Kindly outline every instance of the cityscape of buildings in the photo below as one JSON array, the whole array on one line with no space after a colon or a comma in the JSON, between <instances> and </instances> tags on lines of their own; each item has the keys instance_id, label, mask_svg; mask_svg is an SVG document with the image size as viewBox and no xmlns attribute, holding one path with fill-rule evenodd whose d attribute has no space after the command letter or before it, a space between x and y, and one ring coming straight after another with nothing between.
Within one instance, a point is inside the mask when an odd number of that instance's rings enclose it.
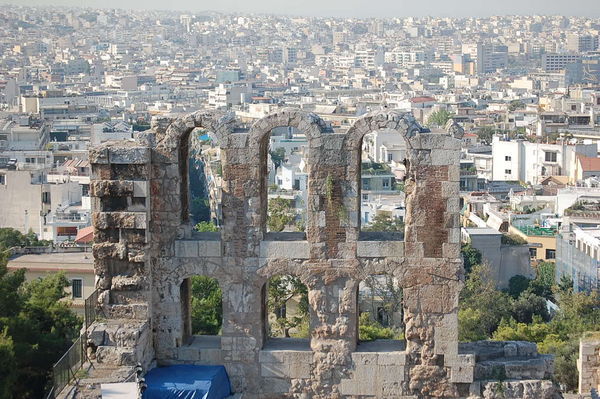
<instances>
[{"instance_id":1,"label":"cityscape of buildings","mask_svg":"<svg viewBox=\"0 0 600 399\"><path fill-rule=\"evenodd\" d=\"M480 251L499 289L508 287L509 279L517 274L532 278L539 262L554 262L557 282L564 277L572 280L574 292L600 289L600 18L557 16L503 16L484 18L448 18L438 17L373 19L222 14L168 11L39 7L0 5L0 228L12 228L52 242L52 249L13 249L7 269L26 268L28 280L61 270L69 277L74 308L81 314L84 300L95 290L94 269L91 251L93 198L90 194L89 148L108 141L128 139L170 118L202 109L230 112L248 126L282 107L298 108L318 115L332 132L344 132L359 118L370 111L390 109L411 113L423 128L435 131L457 125L463 129L460 170L461 241ZM405 138L385 128L365 135L362 146L359 219L364 233L376 231L384 223L401 236L406 212L404 179L408 169ZM289 208L281 225L269 224L269 230L304 233L309 176L307 165L309 141L299 129L283 127L270 131L266 182L270 204L281 198ZM190 169L199 186L193 189L190 209L194 221L221 224L222 172L219 147L214 144L212 132L198 129L191 137L196 159ZM369 288L361 285L361 310L372 305ZM390 315L372 315L383 325Z\"/></svg>"}]
</instances>

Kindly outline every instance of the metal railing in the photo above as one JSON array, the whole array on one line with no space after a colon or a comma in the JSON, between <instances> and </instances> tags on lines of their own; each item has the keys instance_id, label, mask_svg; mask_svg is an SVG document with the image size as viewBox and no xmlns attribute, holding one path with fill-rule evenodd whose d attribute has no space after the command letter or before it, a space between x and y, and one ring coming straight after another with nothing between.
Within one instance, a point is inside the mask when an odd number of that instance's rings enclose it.
<instances>
[{"instance_id":1,"label":"metal railing","mask_svg":"<svg viewBox=\"0 0 600 399\"><path fill-rule=\"evenodd\" d=\"M85 332L89 327L97 318L99 314L98 309L98 300L99 292L97 289L85 299L84 308L84 314Z\"/></svg>"},{"instance_id":2,"label":"metal railing","mask_svg":"<svg viewBox=\"0 0 600 399\"><path fill-rule=\"evenodd\" d=\"M52 389L47 398L48 399L54 398L58 394L76 377L76 373L80 370L86 359L85 347L86 341L86 335L84 332L72 345L67 351L53 366L53 384Z\"/></svg>"},{"instance_id":3,"label":"metal railing","mask_svg":"<svg viewBox=\"0 0 600 399\"><path fill-rule=\"evenodd\" d=\"M98 307L98 298L99 292L96 290L85 299L84 310L84 328L81 334L66 352L53 366L52 372L53 380L52 388L45 399L54 399L72 380L77 378L76 373L81 369L87 358L87 330L92 323L96 320L99 314Z\"/></svg>"}]
</instances>

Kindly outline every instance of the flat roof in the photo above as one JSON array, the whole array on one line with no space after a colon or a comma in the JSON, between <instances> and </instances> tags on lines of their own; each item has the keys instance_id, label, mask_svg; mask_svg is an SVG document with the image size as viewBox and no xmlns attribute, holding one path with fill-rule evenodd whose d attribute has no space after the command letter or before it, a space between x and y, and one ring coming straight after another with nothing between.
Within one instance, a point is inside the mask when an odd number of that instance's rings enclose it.
<instances>
[{"instance_id":1,"label":"flat roof","mask_svg":"<svg viewBox=\"0 0 600 399\"><path fill-rule=\"evenodd\" d=\"M480 227L464 227L465 231L470 235L501 235L502 233L492 228Z\"/></svg>"},{"instance_id":2,"label":"flat roof","mask_svg":"<svg viewBox=\"0 0 600 399\"><path fill-rule=\"evenodd\" d=\"M93 260L93 256L91 252L78 252L74 253L54 253L17 255L9 260L7 266L9 270L14 270L23 268L34 271L73 271L94 273Z\"/></svg>"}]
</instances>

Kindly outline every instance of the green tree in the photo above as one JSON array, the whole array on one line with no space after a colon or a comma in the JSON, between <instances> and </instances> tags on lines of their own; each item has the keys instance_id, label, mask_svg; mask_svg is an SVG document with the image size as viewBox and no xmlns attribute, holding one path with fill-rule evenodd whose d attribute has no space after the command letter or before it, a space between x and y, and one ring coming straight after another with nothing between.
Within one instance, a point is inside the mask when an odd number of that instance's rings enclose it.
<instances>
[{"instance_id":1,"label":"green tree","mask_svg":"<svg viewBox=\"0 0 600 399\"><path fill-rule=\"evenodd\" d=\"M298 277L285 275L283 276L276 276L271 278L268 283L267 292L267 307L270 312L275 315L275 326L276 331L271 330L271 334L278 334L284 337L290 337L290 330L298 327L307 322L308 316L308 290ZM296 314L289 314L288 308L289 302L294 298L298 304Z\"/></svg>"},{"instance_id":2,"label":"green tree","mask_svg":"<svg viewBox=\"0 0 600 399\"><path fill-rule=\"evenodd\" d=\"M520 100L514 100L510 102L508 108L510 112L513 112L518 109L524 109L526 106L524 102Z\"/></svg>"},{"instance_id":3,"label":"green tree","mask_svg":"<svg viewBox=\"0 0 600 399\"><path fill-rule=\"evenodd\" d=\"M7 273L5 263L0 269L0 329L3 333L5 343L10 336L13 347L16 377L12 386L12 397L27 398L42 398L51 367L68 348L79 333L81 321L70 309L70 303L65 300L66 295L65 288L70 284L62 272L24 284L23 272ZM7 290L15 290L9 294Z\"/></svg>"},{"instance_id":4,"label":"green tree","mask_svg":"<svg viewBox=\"0 0 600 399\"><path fill-rule=\"evenodd\" d=\"M8 334L7 327L0 334L0 399L9 399L13 398L12 388L17 377L17 365L14 350L14 346L12 338Z\"/></svg>"},{"instance_id":5,"label":"green tree","mask_svg":"<svg viewBox=\"0 0 600 399\"><path fill-rule=\"evenodd\" d=\"M222 326L222 291L216 279L204 276L195 276L191 278L191 308L192 330L194 334L205 335L218 335Z\"/></svg>"},{"instance_id":6,"label":"green tree","mask_svg":"<svg viewBox=\"0 0 600 399\"><path fill-rule=\"evenodd\" d=\"M554 301L554 297L553 288L555 285L555 264L552 262L540 262L535 268L536 272L536 276L534 280L532 280L528 289L530 291L537 295L552 301Z\"/></svg>"},{"instance_id":7,"label":"green tree","mask_svg":"<svg viewBox=\"0 0 600 399\"><path fill-rule=\"evenodd\" d=\"M279 232L284 230L286 226L292 225L295 219L295 213L292 207L292 202L293 201L279 197L268 200L268 211L267 224L270 231L275 232Z\"/></svg>"},{"instance_id":8,"label":"green tree","mask_svg":"<svg viewBox=\"0 0 600 399\"><path fill-rule=\"evenodd\" d=\"M532 323L534 316L538 316L547 322L550 318L546 304L546 300L542 297L532 292L525 291L513 302L511 314L514 319L518 322Z\"/></svg>"},{"instance_id":9,"label":"green tree","mask_svg":"<svg viewBox=\"0 0 600 399\"><path fill-rule=\"evenodd\" d=\"M388 327L384 327L379 323L372 319L369 312L362 312L359 317L359 341L371 341L379 339L403 339L403 336L396 333L393 329Z\"/></svg>"},{"instance_id":10,"label":"green tree","mask_svg":"<svg viewBox=\"0 0 600 399\"><path fill-rule=\"evenodd\" d=\"M403 232L404 230L404 224L401 219L397 217L393 217L386 213L379 213L374 217L372 222L361 230L368 231L374 231Z\"/></svg>"},{"instance_id":11,"label":"green tree","mask_svg":"<svg viewBox=\"0 0 600 399\"><path fill-rule=\"evenodd\" d=\"M269 152L271 159L277 169L278 169L283 162L285 158L285 148L281 147Z\"/></svg>"},{"instance_id":12,"label":"green tree","mask_svg":"<svg viewBox=\"0 0 600 399\"><path fill-rule=\"evenodd\" d=\"M195 230L199 232L218 232L219 230L218 226L216 226L213 222L203 221L198 223L194 226Z\"/></svg>"},{"instance_id":13,"label":"green tree","mask_svg":"<svg viewBox=\"0 0 600 399\"><path fill-rule=\"evenodd\" d=\"M451 119L454 114L444 109L440 109L433 112L429 115L427 123L428 126L440 127L444 127L449 120Z\"/></svg>"},{"instance_id":14,"label":"green tree","mask_svg":"<svg viewBox=\"0 0 600 399\"><path fill-rule=\"evenodd\" d=\"M480 128L474 133L476 133L480 141L484 143L491 144L494 133L496 133L496 129L494 127L490 126L484 126Z\"/></svg>"},{"instance_id":15,"label":"green tree","mask_svg":"<svg viewBox=\"0 0 600 399\"><path fill-rule=\"evenodd\" d=\"M8 249L14 247L44 246L48 246L52 242L43 240L38 240L36 235L30 230L27 234L23 234L19 231L15 229L11 228L0 228L0 250Z\"/></svg>"},{"instance_id":16,"label":"green tree","mask_svg":"<svg viewBox=\"0 0 600 399\"><path fill-rule=\"evenodd\" d=\"M465 273L469 274L474 266L481 264L482 260L482 256L480 252L468 243L463 245L461 249L461 253L463 257Z\"/></svg>"},{"instance_id":17,"label":"green tree","mask_svg":"<svg viewBox=\"0 0 600 399\"><path fill-rule=\"evenodd\" d=\"M482 322L485 318L484 313L480 309L466 308L460 308L458 314L459 341L468 342L488 339L489 335L483 322Z\"/></svg>"},{"instance_id":18,"label":"green tree","mask_svg":"<svg viewBox=\"0 0 600 399\"><path fill-rule=\"evenodd\" d=\"M496 289L495 283L490 276L490 268L486 265L474 265L471 271L466 278L465 285L460 295L460 305L462 310L470 309L472 311L464 314L466 320L470 320L477 319L481 330L487 337L491 337L492 333L496 330L501 320L510 317L512 308L511 299L509 295ZM462 340L468 340L467 336L460 336L460 328L458 337Z\"/></svg>"},{"instance_id":19,"label":"green tree","mask_svg":"<svg viewBox=\"0 0 600 399\"><path fill-rule=\"evenodd\" d=\"M508 288L508 293L512 298L516 299L529 287L530 283L530 279L522 275L514 275L509 279Z\"/></svg>"}]
</instances>

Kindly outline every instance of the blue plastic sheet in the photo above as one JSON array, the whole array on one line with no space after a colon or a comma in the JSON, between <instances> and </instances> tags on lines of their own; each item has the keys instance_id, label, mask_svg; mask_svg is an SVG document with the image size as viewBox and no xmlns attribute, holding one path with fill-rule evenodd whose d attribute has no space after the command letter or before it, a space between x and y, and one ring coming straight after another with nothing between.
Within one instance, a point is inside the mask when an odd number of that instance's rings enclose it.
<instances>
[{"instance_id":1,"label":"blue plastic sheet","mask_svg":"<svg viewBox=\"0 0 600 399\"><path fill-rule=\"evenodd\" d=\"M231 391L229 379L224 366L175 365L174 366L155 368L151 370L146 374L145 379L147 387L143 394L143 399L221 399L226 398L231 395Z\"/></svg>"}]
</instances>

